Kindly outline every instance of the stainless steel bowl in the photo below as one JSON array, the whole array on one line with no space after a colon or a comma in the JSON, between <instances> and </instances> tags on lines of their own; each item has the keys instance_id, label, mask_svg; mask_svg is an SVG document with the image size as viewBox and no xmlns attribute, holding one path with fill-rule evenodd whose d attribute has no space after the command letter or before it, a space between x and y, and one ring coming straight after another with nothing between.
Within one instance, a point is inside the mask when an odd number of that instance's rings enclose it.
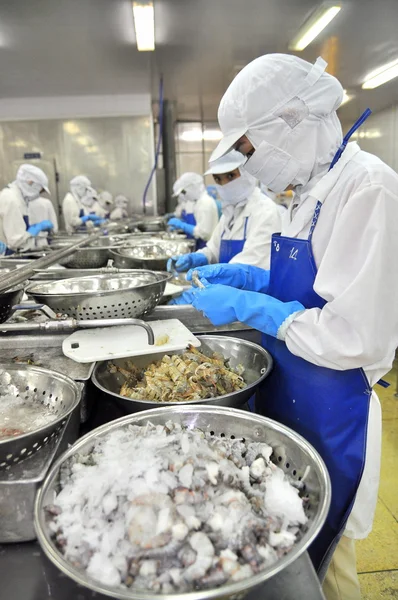
<instances>
[{"instance_id":1,"label":"stainless steel bowl","mask_svg":"<svg viewBox=\"0 0 398 600\"><path fill-rule=\"evenodd\" d=\"M106 266L109 258L110 242L106 236L102 238L94 241L87 247L80 248L71 255L59 262L66 268L79 269L100 268ZM54 241L51 245L52 249L57 250L71 245L72 241L68 240Z\"/></svg>"},{"instance_id":2,"label":"stainless steel bowl","mask_svg":"<svg viewBox=\"0 0 398 600\"><path fill-rule=\"evenodd\" d=\"M16 364L0 365L0 394L19 396L29 403L39 403L44 407L49 407L54 414L54 419L45 426L30 432L0 441L0 468L5 468L27 458L40 449L51 439L58 436L68 417L78 407L81 396L81 387L68 377L57 372L42 368L26 365Z\"/></svg>"},{"instance_id":3,"label":"stainless steel bowl","mask_svg":"<svg viewBox=\"0 0 398 600\"><path fill-rule=\"evenodd\" d=\"M100 427L82 438L71 447L53 466L36 498L35 511L35 527L39 543L47 556L61 571L81 585L101 594L125 600L204 600L234 598L238 600L290 565L302 555L319 533L326 519L330 505L331 491L330 480L324 463L317 452L307 441L292 430L272 420L249 412L222 407L206 406L174 406L159 408L127 416ZM286 473L295 480L306 480L300 491L310 498L304 508L309 521L302 530L301 537L291 551L265 570L245 580L216 588L189 593L161 595L153 592L140 592L118 587L112 587L101 584L68 562L56 546L50 532L45 507L54 502L54 495L59 488L60 471L65 462L78 453L87 452L100 437L112 431L127 427L131 424L144 426L149 421L156 425L163 425L170 419L190 428L197 427L212 435L234 436L238 439L244 438L251 441L265 442L273 448L272 460Z\"/></svg>"},{"instance_id":4,"label":"stainless steel bowl","mask_svg":"<svg viewBox=\"0 0 398 600\"><path fill-rule=\"evenodd\" d=\"M238 408L248 401L262 381L268 376L272 368L272 357L265 349L258 345L248 341L225 336L198 335L201 342L200 352L210 355L214 352L219 352L226 358L230 359L230 365L234 368L241 364L245 369L244 378L247 384L245 388L236 392L209 399L204 399L199 402L195 401L172 403L163 403L130 399L120 395L119 391L126 379L118 372L112 374L109 370L109 364L113 363L125 368L128 359L120 359L112 361L105 361L97 363L92 376L93 383L108 400L112 399L128 413L132 413L160 406L177 406L197 404L211 404ZM150 363L163 357L166 352L159 352L158 354L149 356L135 357L130 360L139 367L144 367ZM184 351L170 353L173 354L180 354Z\"/></svg>"},{"instance_id":5,"label":"stainless steel bowl","mask_svg":"<svg viewBox=\"0 0 398 600\"><path fill-rule=\"evenodd\" d=\"M138 229L145 232L151 232L166 231L166 219L163 217L144 217L138 225Z\"/></svg>"},{"instance_id":6,"label":"stainless steel bowl","mask_svg":"<svg viewBox=\"0 0 398 600\"><path fill-rule=\"evenodd\" d=\"M27 294L40 304L45 304L57 313L64 314L79 319L130 318L138 318L149 313L159 302L162 297L167 280L171 278L168 273L157 273L149 271L136 271L131 274L109 274L65 279L52 282L31 284L26 290Z\"/></svg>"},{"instance_id":7,"label":"stainless steel bowl","mask_svg":"<svg viewBox=\"0 0 398 600\"><path fill-rule=\"evenodd\" d=\"M118 268L140 268L154 270L166 270L168 261L170 257L177 255L189 253L194 250L195 242L192 240L175 240L153 239L149 241L143 241L132 246L126 245L110 250L110 256L114 262L114 266Z\"/></svg>"}]
</instances>

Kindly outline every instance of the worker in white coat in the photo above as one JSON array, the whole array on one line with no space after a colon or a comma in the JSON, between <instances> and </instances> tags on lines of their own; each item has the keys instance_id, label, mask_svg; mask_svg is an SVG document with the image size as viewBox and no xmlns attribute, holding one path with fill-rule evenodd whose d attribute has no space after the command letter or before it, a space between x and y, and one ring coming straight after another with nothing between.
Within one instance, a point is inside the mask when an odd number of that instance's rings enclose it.
<instances>
[{"instance_id":1,"label":"worker in white coat","mask_svg":"<svg viewBox=\"0 0 398 600\"><path fill-rule=\"evenodd\" d=\"M53 225L53 231L58 232L58 222L54 207L50 199L40 195L37 199L33 200L28 203L28 216L30 225L34 225L46 220L50 221ZM37 247L44 247L48 245L48 231L43 231L38 234L37 241Z\"/></svg>"},{"instance_id":2,"label":"worker in white coat","mask_svg":"<svg viewBox=\"0 0 398 600\"><path fill-rule=\"evenodd\" d=\"M105 191L101 191L98 195L98 202L101 207L104 211L105 213L105 218L109 218L112 210L113 208L114 202L112 194L108 191L104 190Z\"/></svg>"},{"instance_id":3,"label":"worker in white coat","mask_svg":"<svg viewBox=\"0 0 398 600\"><path fill-rule=\"evenodd\" d=\"M96 199L96 191L91 187L91 182L85 175L80 175L73 178L70 182L70 190L66 195L63 201L63 208L62 206L66 232L73 233L74 231L83 230L91 226L100 224L105 217L106 213L98 203Z\"/></svg>"},{"instance_id":4,"label":"worker in white coat","mask_svg":"<svg viewBox=\"0 0 398 600\"><path fill-rule=\"evenodd\" d=\"M196 248L199 249L204 247L211 236L218 222L218 214L216 205L213 199L207 194L203 178L201 175L191 172L186 172L176 181L173 187L175 196L183 195L185 200L185 205L180 218L174 217L169 220L168 224L171 230L181 230L186 234L188 238L196 240Z\"/></svg>"},{"instance_id":5,"label":"worker in white coat","mask_svg":"<svg viewBox=\"0 0 398 600\"><path fill-rule=\"evenodd\" d=\"M270 265L271 245L272 234L281 230L281 219L277 205L258 188L256 179L242 169L245 159L242 154L236 151L232 151L211 164L209 170L204 174L212 174L222 203L222 216L212 236L204 248L194 253L171 257L168 264L168 270L180 272L208 264L223 263L243 263L268 269ZM186 304L191 302L191 290L187 290L183 295L172 300L170 304Z\"/></svg>"},{"instance_id":6,"label":"worker in white coat","mask_svg":"<svg viewBox=\"0 0 398 600\"><path fill-rule=\"evenodd\" d=\"M308 550L322 579L330 563L323 588L328 600L361 598L356 570L354 539L366 537L371 531L378 491L381 442L381 412L379 400L372 388L391 367L398 342L398 278L396 266L398 251L398 175L378 158L361 150L356 142L347 144L348 139L370 112L366 111L344 138L336 111L343 99L343 89L339 82L325 71L326 63L319 58L314 66L295 56L272 54L258 58L243 69L232 82L221 101L218 118L224 137L210 159L214 161L234 147L248 158L244 168L277 194L292 187L295 195L282 226L282 234L273 237L270 271L235 264L203 266L197 269L206 289L196 291L193 305L217 325L241 321L261 331L264 345L273 357L274 365L257 398L255 410L290 427L305 437L320 453L329 471L332 487L331 505L325 526Z\"/></svg>"},{"instance_id":7,"label":"worker in white coat","mask_svg":"<svg viewBox=\"0 0 398 600\"><path fill-rule=\"evenodd\" d=\"M41 232L48 231L54 228L54 223L46 218L32 225L29 220L29 204L39 198L41 192L49 192L48 179L44 172L36 166L28 164L24 164L19 167L15 181L1 191L0 196L0 239L2 243L0 250L2 254L10 255L18 251L29 251L40 247L38 237Z\"/></svg>"},{"instance_id":8,"label":"worker in white coat","mask_svg":"<svg viewBox=\"0 0 398 600\"><path fill-rule=\"evenodd\" d=\"M110 215L110 220L120 220L128 218L128 212L129 200L125 196L120 194L116 196L115 201L115 207Z\"/></svg>"}]
</instances>

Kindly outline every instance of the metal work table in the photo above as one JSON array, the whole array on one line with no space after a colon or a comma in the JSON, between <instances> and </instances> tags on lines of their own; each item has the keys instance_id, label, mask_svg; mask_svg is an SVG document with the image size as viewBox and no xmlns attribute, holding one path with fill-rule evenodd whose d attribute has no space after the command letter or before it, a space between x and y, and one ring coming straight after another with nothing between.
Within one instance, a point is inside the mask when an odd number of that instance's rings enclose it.
<instances>
[{"instance_id":1,"label":"metal work table","mask_svg":"<svg viewBox=\"0 0 398 600\"><path fill-rule=\"evenodd\" d=\"M2 575L0 598L15 600L90 600L94 598L101 600L109 597L98 594L80 586L56 569L44 555L36 542L0 546L0 571ZM246 600L295 600L304 598L308 600L325 600L308 554L306 552L289 567L249 594Z\"/></svg>"}]
</instances>

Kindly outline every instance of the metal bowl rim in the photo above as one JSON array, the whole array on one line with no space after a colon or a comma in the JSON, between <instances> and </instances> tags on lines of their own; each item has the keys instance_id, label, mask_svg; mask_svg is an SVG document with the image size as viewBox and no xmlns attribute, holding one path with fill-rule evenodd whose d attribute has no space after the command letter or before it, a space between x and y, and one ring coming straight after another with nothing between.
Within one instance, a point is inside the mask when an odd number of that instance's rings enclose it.
<instances>
[{"instance_id":1,"label":"metal bowl rim","mask_svg":"<svg viewBox=\"0 0 398 600\"><path fill-rule=\"evenodd\" d=\"M264 373L254 382L248 385L241 390L213 398L194 400L183 402L158 402L159 406L173 407L176 406L189 406L201 404L209 404L215 400L220 400L229 398L241 392L244 392L260 385L264 379L268 376L272 369L273 365L273 360L271 354L261 346L253 342L234 337L214 335L199 334L194 337L202 338L205 340L226 340L236 342L259 351L267 359L268 363ZM111 359L103 361L98 361L95 366L91 378L92 381L97 388L106 393L124 401L129 401L133 403L141 403L151 405L157 402L141 399L132 399L113 392L102 386L97 377L97 372L104 363L108 363ZM161 353L161 347L159 347L159 353ZM175 352L171 352L173 355Z\"/></svg>"},{"instance_id":2,"label":"metal bowl rim","mask_svg":"<svg viewBox=\"0 0 398 600\"><path fill-rule=\"evenodd\" d=\"M271 419L260 415L226 407L197 405L193 408L182 404L180 412L207 412L242 416L242 413L255 424L262 425L267 425L269 429L282 433L293 439L299 446L304 448L316 465L325 484L325 491L322 503L314 520L311 535L307 531L291 552L284 556L268 569L256 575L235 583L197 592L166 594L155 594L151 592L129 591L124 589L107 586L92 579L71 565L55 547L48 541L43 524L43 512L41 508L42 498L57 475L60 467L66 460L94 438L135 421L150 419L151 415L174 412L168 407L156 408L125 416L97 428L82 437L57 459L48 473L44 482L36 496L34 510L34 526L40 546L49 559L65 574L84 587L120 600L199 600L208 600L219 597L224 598L253 589L275 575L294 562L309 546L319 532L327 516L331 500L331 482L325 463L319 454L306 439L291 429Z\"/></svg>"},{"instance_id":3,"label":"metal bowl rim","mask_svg":"<svg viewBox=\"0 0 398 600\"><path fill-rule=\"evenodd\" d=\"M130 290L140 289L168 281L172 276L172 274L160 271L141 270L137 269L140 273L149 273L163 276L152 282L116 290L94 290L78 292L63 292L49 293L45 291L39 291L35 292L32 288L36 287L39 285L50 285L46 283L39 284L37 283L30 284L26 289L26 293L33 295L40 296L62 297L89 296L95 295L97 297L110 294L125 292ZM121 278L128 277L129 274L118 273L110 274L103 273L98 275L93 275L81 277L77 277L55 280L57 284L64 282L72 282L77 280L88 279L108 278L112 277ZM51 282L53 285L55 282Z\"/></svg>"},{"instance_id":4,"label":"metal bowl rim","mask_svg":"<svg viewBox=\"0 0 398 600\"><path fill-rule=\"evenodd\" d=\"M26 439L39 432L48 426L54 426L61 421L70 415L78 405L81 399L81 390L75 381L68 376L53 370L32 365L12 363L2 363L0 366L0 370L9 370L18 371L23 370L43 374L62 381L74 389L75 393L75 399L70 408L63 414L47 425L27 433L2 440L0 440L0 451L2 446L7 444L12 440L18 441Z\"/></svg>"}]
</instances>

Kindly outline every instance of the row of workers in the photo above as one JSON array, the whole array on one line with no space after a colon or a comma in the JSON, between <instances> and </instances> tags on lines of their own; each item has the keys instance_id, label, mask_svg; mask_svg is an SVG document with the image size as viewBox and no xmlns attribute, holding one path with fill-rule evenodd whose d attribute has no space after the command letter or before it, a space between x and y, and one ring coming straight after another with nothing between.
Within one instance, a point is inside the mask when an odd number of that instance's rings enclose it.
<instances>
[{"instance_id":1,"label":"row of workers","mask_svg":"<svg viewBox=\"0 0 398 600\"><path fill-rule=\"evenodd\" d=\"M28 251L40 248L47 245L48 231L58 231L58 220L52 202L41 194L50 194L48 179L44 172L39 168L30 164L25 164L20 166L17 172L16 179L0 192L0 253L8 255L18 251ZM66 232L70 233L100 223L107 218L114 220L122 219L127 217L128 199L123 195L116 196L113 209L113 198L109 192L103 192L98 196L87 177L81 175L72 179L70 183L70 190L66 195L62 206Z\"/></svg>"}]
</instances>

